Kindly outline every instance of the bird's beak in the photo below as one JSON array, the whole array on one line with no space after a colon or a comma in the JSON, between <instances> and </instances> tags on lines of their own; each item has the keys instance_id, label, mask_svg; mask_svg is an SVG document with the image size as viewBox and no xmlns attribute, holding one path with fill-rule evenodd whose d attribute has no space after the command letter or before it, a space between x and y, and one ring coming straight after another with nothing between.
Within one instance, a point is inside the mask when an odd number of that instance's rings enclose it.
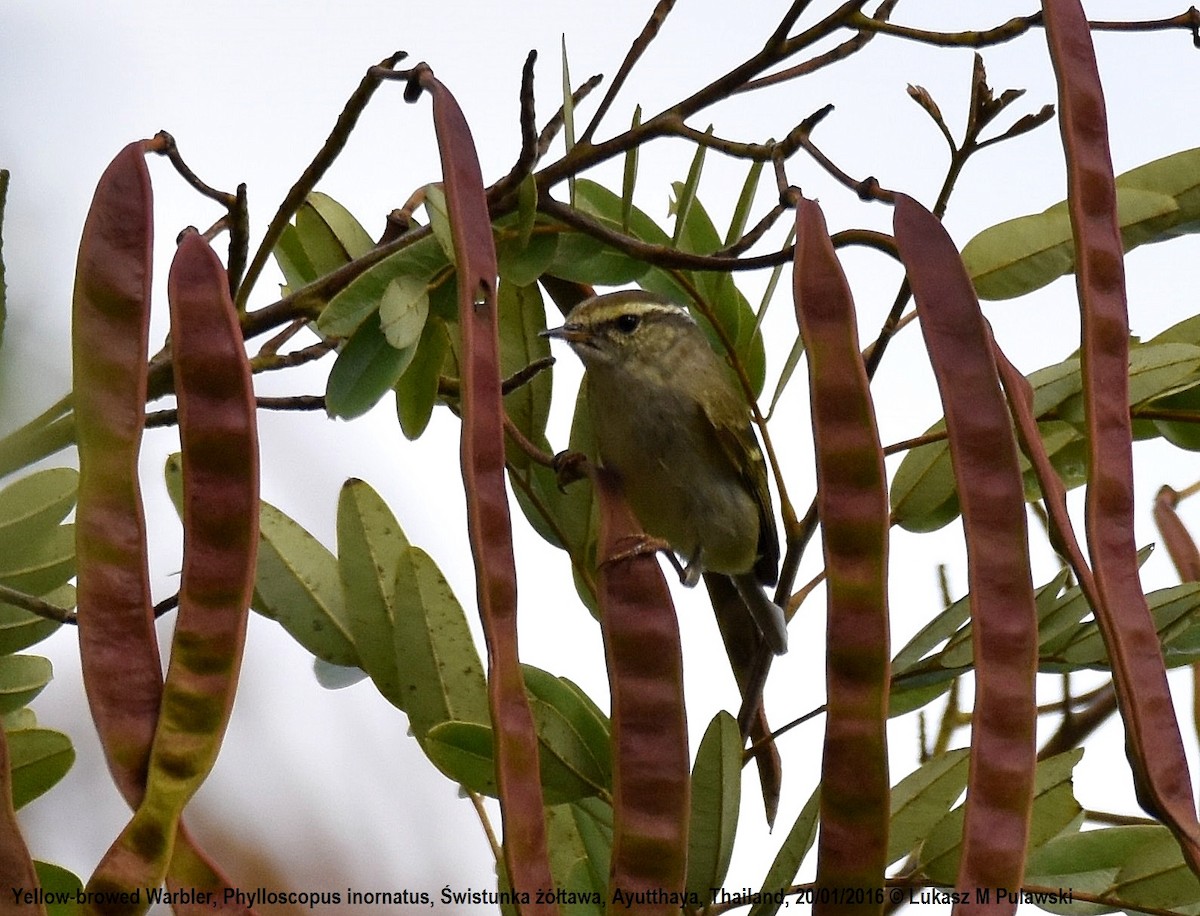
<instances>
[{"instance_id":1,"label":"bird's beak","mask_svg":"<svg viewBox=\"0 0 1200 916\"><path fill-rule=\"evenodd\" d=\"M569 322L559 327L545 330L539 332L539 336L555 339L560 339L565 341L570 344L583 341L587 339L588 335L585 329L579 325Z\"/></svg>"}]
</instances>

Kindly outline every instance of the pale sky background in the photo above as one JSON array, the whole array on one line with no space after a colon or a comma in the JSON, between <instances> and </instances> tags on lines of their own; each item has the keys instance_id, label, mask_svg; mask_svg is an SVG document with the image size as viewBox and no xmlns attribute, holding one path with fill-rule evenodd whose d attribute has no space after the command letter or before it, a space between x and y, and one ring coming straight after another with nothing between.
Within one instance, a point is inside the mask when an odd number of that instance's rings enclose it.
<instances>
[{"instance_id":1,"label":"pale sky background","mask_svg":"<svg viewBox=\"0 0 1200 916\"><path fill-rule=\"evenodd\" d=\"M524 54L536 47L539 125L560 103L559 47L565 34L574 81L614 72L653 4L537 1L527 3L216 0L201 4L123 0L106 3L9 0L0 14L0 165L13 172L5 228L9 318L0 364L0 433L15 428L69 389L70 291L79 233L95 182L111 157L128 141L168 129L199 176L225 190L247 182L255 243L285 192L316 151L366 68L398 48L429 64L457 97L473 130L487 183L507 172L518 150L517 97ZM251 855L250 864L228 866L246 884L260 862L277 871L272 888L377 890L494 887L493 864L475 813L405 734L407 722L366 683L334 693L316 686L309 657L273 623L252 617L239 695L221 760L188 813L196 833L214 849L229 840ZM840 166L933 203L947 159L942 138L904 91L909 82L929 88L958 137L965 109L972 56L880 37L852 61L798 82L737 98L691 123L729 138L758 141L779 136L828 101L838 106L813 137ZM399 436L390 398L363 420L336 423L316 414L263 414L263 495L332 546L337 492L347 476L367 479L389 502L412 540L436 558L472 617L474 597L457 463L457 422L443 409L417 444ZM57 677L34 706L43 724L70 733L80 758L63 783L21 813L33 853L86 876L128 817L108 778L83 701L75 633L66 629L32 651L51 656ZM1200 60L1185 32L1097 36L1118 172L1200 143L1192 104ZM601 138L627 125L634 103L656 113L754 52L788 4L780 0L743 4L682 1L611 111ZM346 150L320 186L354 212L373 236L415 187L439 177L428 100L407 106L397 85L382 87ZM523 659L577 681L606 709L608 696L598 629L575 599L566 563L531 533L514 507L521 594L521 646ZM961 180L945 222L960 246L986 225L1044 208L1066 196L1056 123L974 159ZM756 775L746 770L740 837L726 888L756 887L816 780L823 727L818 719L781 740L787 778L775 837L764 829ZM1073 280L1069 277L1019 301L984 304L1002 345L1025 372L1064 358L1078 345ZM896 649L939 608L934 565L948 562L955 597L964 592L967 572L957 523L934 536L894 536L891 597ZM1194 290L1194 238L1138 250L1128 260L1131 325L1144 338L1198 310ZM889 350L875 388L884 443L917 436L941 414L918 331L910 326ZM705 597L679 593L693 751L714 712L738 704ZM766 701L777 725L822 702L823 592L815 593L792 626L792 652L776 664ZM180 534L160 480L164 456L176 448L174 430L148 433L142 469L151 525L155 597L176 590ZM997 128L1056 99L1043 34L1038 31L984 53L993 88L1028 88ZM1075 777L1083 806L1135 812L1117 725L1093 739ZM178 229L210 224L220 213L154 158L160 289ZM786 393L771 429L800 509L812 497L811 443L802 377ZM861 203L801 155L789 164L790 180L821 200L832 230L862 225L890 231L890 209ZM900 273L889 258L861 250L844 252L865 339L873 338L893 298ZM1195 457L1155 443L1137 445L1139 545L1155 540L1149 505L1159 484L1187 485L1200 475ZM1032 11L1033 3L905 1L894 18L901 23L949 29L986 27ZM692 149L665 142L644 153L637 203L668 229L669 182L685 176ZM724 231L746 168L713 154L699 195ZM796 332L785 281L766 323L770 389ZM1087 2L1094 19L1154 18L1176 14L1182 3ZM579 368L560 351L553 443L562 447ZM326 363L256 383L261 394L319 393ZM892 783L916 766L915 724L909 718L892 724ZM1162 550L1143 569L1147 590L1177 581ZM1035 584L1049 580L1055 565L1035 532ZM1194 752L1189 693L1177 679L1180 715ZM257 307L275 299L273 266L251 301ZM590 176L619 190L619 162ZM738 279L754 303L766 276ZM165 300L156 307L154 347L165 331ZM814 544L799 581L820 567ZM765 180L756 217L775 196ZM1200 526L1200 510L1188 503L1184 520ZM604 88L580 109L585 123Z\"/></svg>"}]
</instances>

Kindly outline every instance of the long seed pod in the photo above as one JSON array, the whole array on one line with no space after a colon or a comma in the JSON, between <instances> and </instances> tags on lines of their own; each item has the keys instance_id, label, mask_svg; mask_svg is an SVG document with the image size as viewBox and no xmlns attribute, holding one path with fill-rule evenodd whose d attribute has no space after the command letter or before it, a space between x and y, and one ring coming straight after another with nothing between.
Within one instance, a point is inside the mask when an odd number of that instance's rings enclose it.
<instances>
[{"instance_id":1,"label":"long seed pod","mask_svg":"<svg viewBox=\"0 0 1200 916\"><path fill-rule=\"evenodd\" d=\"M6 901L6 909L12 907L11 911L45 916L46 910L43 902L24 904L20 898L23 892L32 892L39 884L32 860L21 833L13 806L10 761L5 731L0 727L0 887L17 899Z\"/></svg>"},{"instance_id":2,"label":"long seed pod","mask_svg":"<svg viewBox=\"0 0 1200 916\"><path fill-rule=\"evenodd\" d=\"M895 237L917 305L918 314L944 407L953 465L961 502L968 558L976 686L968 788L957 887L973 896L975 887L1019 889L1023 879L1036 768L1036 725L1037 615L1030 570L1023 487L1016 444L991 349L991 335L956 247L937 218L913 199L897 193L894 218ZM1017 904L993 902L956 904L955 911L1012 913Z\"/></svg>"},{"instance_id":3,"label":"long seed pod","mask_svg":"<svg viewBox=\"0 0 1200 916\"><path fill-rule=\"evenodd\" d=\"M1157 493L1153 512L1155 523L1180 578L1184 582L1200 581L1200 551L1176 511L1179 498L1179 493L1169 486L1163 486Z\"/></svg>"},{"instance_id":4,"label":"long seed pod","mask_svg":"<svg viewBox=\"0 0 1200 916\"><path fill-rule=\"evenodd\" d=\"M467 500L468 526L476 572L478 601L488 652L488 691L494 731L496 774L504 827L504 853L509 881L519 895L528 894L529 902L517 905L521 913L555 913L556 905L538 902L538 890L554 888L549 865L536 733L519 666L515 564L505 478L505 455L497 315L497 261L480 168L470 130L453 96L423 63L414 68L406 97L413 102L423 89L431 93L458 273L459 323L462 336L462 417L461 462Z\"/></svg>"},{"instance_id":5,"label":"long seed pod","mask_svg":"<svg viewBox=\"0 0 1200 916\"><path fill-rule=\"evenodd\" d=\"M1059 90L1060 127L1067 161L1068 201L1074 239L1077 288L1081 311L1081 352L1089 452L1089 474L1085 507L1086 530L1100 602L1095 614L1113 665L1114 679L1126 733L1126 745L1139 802L1173 831L1192 870L1200 875L1200 831L1180 729L1175 715L1158 638L1139 580L1133 522L1132 436L1128 405L1128 319L1122 247L1116 211L1116 191L1108 139L1105 103L1086 14L1078 0L1043 0L1044 23Z\"/></svg>"},{"instance_id":6,"label":"long seed pod","mask_svg":"<svg viewBox=\"0 0 1200 916\"><path fill-rule=\"evenodd\" d=\"M852 888L869 891L844 902L818 895L813 913L882 914L890 812L890 787L886 735L890 661L887 592L889 509L883 454L868 380L860 352L853 300L817 202L800 198L797 206L794 287L796 315L808 357L818 496L827 585L827 715L822 767L817 888Z\"/></svg>"},{"instance_id":7,"label":"long seed pod","mask_svg":"<svg viewBox=\"0 0 1200 916\"><path fill-rule=\"evenodd\" d=\"M184 549L178 613L170 661L152 747L144 797L128 825L99 864L88 886L90 892L118 891L159 886L167 873L182 810L206 777L216 759L234 697L254 577L258 530L258 455L254 397L249 366L224 267L204 238L191 230L181 240L167 283L172 317L172 345L183 460ZM96 908L98 912L136 912L138 908L118 903Z\"/></svg>"},{"instance_id":8,"label":"long seed pod","mask_svg":"<svg viewBox=\"0 0 1200 916\"><path fill-rule=\"evenodd\" d=\"M689 754L683 693L681 649L677 618L660 566L653 555L627 549L643 536L612 474L599 468L592 475L600 505L598 594L610 684L613 740L614 821L609 896L612 909L666 916L679 913L679 900L669 896L683 892L686 875L690 797Z\"/></svg>"},{"instance_id":9,"label":"long seed pod","mask_svg":"<svg viewBox=\"0 0 1200 916\"><path fill-rule=\"evenodd\" d=\"M140 805L162 692L162 676L147 564L146 532L137 469L145 413L153 230L151 185L145 161L145 140L129 144L116 156L99 181L83 230L77 265L73 307L74 419L80 466L76 535L78 627L85 690L109 768L119 790L131 808ZM168 886L212 889L222 901L227 880L182 830ZM176 910L183 915L201 910L183 903ZM251 913L243 906L221 912Z\"/></svg>"}]
</instances>

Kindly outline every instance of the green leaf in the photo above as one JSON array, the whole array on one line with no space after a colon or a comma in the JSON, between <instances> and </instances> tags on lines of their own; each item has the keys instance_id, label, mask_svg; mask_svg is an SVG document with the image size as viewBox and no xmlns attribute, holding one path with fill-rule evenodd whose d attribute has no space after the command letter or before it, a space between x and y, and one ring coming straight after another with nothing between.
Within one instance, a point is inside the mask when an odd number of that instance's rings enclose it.
<instances>
[{"instance_id":1,"label":"green leaf","mask_svg":"<svg viewBox=\"0 0 1200 916\"><path fill-rule=\"evenodd\" d=\"M79 472L72 468L52 468L33 473L12 482L0 491L0 553L5 553L22 542L48 535L68 515L75 503Z\"/></svg>"},{"instance_id":2,"label":"green leaf","mask_svg":"<svg viewBox=\"0 0 1200 916\"><path fill-rule=\"evenodd\" d=\"M1200 607L1200 583L1188 583L1148 592L1146 599L1158 633L1165 643L1194 627ZM1108 668L1110 664L1104 642L1097 623L1093 620L1073 630L1070 639L1056 648L1055 657L1068 670L1079 668ZM1192 662L1191 654L1182 655L1167 652L1165 661L1173 666ZM1059 670L1058 665L1044 666L1044 670Z\"/></svg>"},{"instance_id":3,"label":"green leaf","mask_svg":"<svg viewBox=\"0 0 1200 916\"><path fill-rule=\"evenodd\" d=\"M0 583L32 595L44 595L67 583L75 575L75 537L73 524L56 525L40 535L15 543L9 543L0 557Z\"/></svg>"},{"instance_id":4,"label":"green leaf","mask_svg":"<svg viewBox=\"0 0 1200 916\"><path fill-rule=\"evenodd\" d=\"M380 303L380 325L389 344L394 348L402 351L416 344L424 328L429 310L429 299L427 285L424 281L411 277L400 277L389 283Z\"/></svg>"},{"instance_id":5,"label":"green leaf","mask_svg":"<svg viewBox=\"0 0 1200 916\"><path fill-rule=\"evenodd\" d=\"M494 798L499 795L495 779L493 740L490 726L477 722L443 721L429 728L421 741L422 748L431 761L443 774L472 792Z\"/></svg>"},{"instance_id":6,"label":"green leaf","mask_svg":"<svg viewBox=\"0 0 1200 916\"><path fill-rule=\"evenodd\" d=\"M456 264L456 257L450 220L444 190L440 184L430 184L425 187L425 207L433 234L446 258L451 265Z\"/></svg>"},{"instance_id":7,"label":"green leaf","mask_svg":"<svg viewBox=\"0 0 1200 916\"><path fill-rule=\"evenodd\" d=\"M357 667L335 665L320 658L314 657L313 664L314 676L321 687L327 690L337 690L352 686L368 678L367 672Z\"/></svg>"},{"instance_id":8,"label":"green leaf","mask_svg":"<svg viewBox=\"0 0 1200 916\"><path fill-rule=\"evenodd\" d=\"M375 247L374 241L353 215L337 201L322 192L312 191L308 196L298 215L309 213L318 219L338 246L338 256L335 268L365 255Z\"/></svg>"},{"instance_id":9,"label":"green leaf","mask_svg":"<svg viewBox=\"0 0 1200 916\"><path fill-rule=\"evenodd\" d=\"M1191 451L1200 451L1200 423L1171 420L1154 419L1153 422L1158 432L1169 442L1177 447ZM1191 412L1200 418L1200 385L1195 385L1189 388L1159 398L1151 402L1148 406L1153 409Z\"/></svg>"},{"instance_id":10,"label":"green leaf","mask_svg":"<svg viewBox=\"0 0 1200 916\"><path fill-rule=\"evenodd\" d=\"M361 663L383 696L399 708L403 708L394 641L393 606L397 564L409 544L397 520L382 498L364 481L352 479L342 485L337 515L338 564L348 625Z\"/></svg>"},{"instance_id":11,"label":"green leaf","mask_svg":"<svg viewBox=\"0 0 1200 916\"><path fill-rule=\"evenodd\" d=\"M561 37L561 71L563 100L562 105L562 116L565 153L569 154L575 146L576 136L574 118L574 100L571 83L569 68L565 32ZM572 207L576 206L576 178L572 175L568 178L569 196L569 202Z\"/></svg>"},{"instance_id":12,"label":"green leaf","mask_svg":"<svg viewBox=\"0 0 1200 916\"><path fill-rule=\"evenodd\" d=\"M509 377L533 363L550 355L549 340L539 334L546 328L544 304L537 285L522 287L501 281L498 294L498 312L501 373L505 377ZM552 389L552 378L550 370L545 370L504 397L505 410L516 427L530 442L544 441L549 414ZM524 468L533 461L519 447L507 441L506 452L509 463L516 468Z\"/></svg>"},{"instance_id":13,"label":"green leaf","mask_svg":"<svg viewBox=\"0 0 1200 916\"><path fill-rule=\"evenodd\" d=\"M82 881L74 874L61 866L36 860L34 864L39 886L45 895L46 901L46 916L74 916L78 911L78 906L74 899L83 889ZM54 900L59 900L65 902L48 902Z\"/></svg>"},{"instance_id":14,"label":"green leaf","mask_svg":"<svg viewBox=\"0 0 1200 916\"><path fill-rule=\"evenodd\" d=\"M1200 901L1200 889L1192 876L1190 882L1181 880L1180 866L1186 871L1177 843L1166 828L1160 825L1128 825L1074 833L1053 839L1032 854L1027 867L1030 882L1051 886L1063 886L1123 900L1131 904L1164 908L1181 906ZM1052 912L1097 914L1111 912L1110 908L1078 903L1070 907L1044 907ZM1081 873L1090 877L1086 885L1064 880Z\"/></svg>"},{"instance_id":15,"label":"green leaf","mask_svg":"<svg viewBox=\"0 0 1200 916\"><path fill-rule=\"evenodd\" d=\"M1074 798L1071 783L1072 770L1083 755L1083 749L1077 748L1038 763L1035 781L1035 793L1028 845L1032 851L1064 832L1077 830L1083 818L1082 809ZM954 882L960 856L964 807L960 805L947 814L930 829L920 850L920 867L934 882L949 884Z\"/></svg>"},{"instance_id":16,"label":"green leaf","mask_svg":"<svg viewBox=\"0 0 1200 916\"><path fill-rule=\"evenodd\" d=\"M394 386L414 357L417 349L415 345L399 350L390 345L380 325L374 321L366 321L360 326L340 352L329 374L326 392L326 409L331 416L349 419L365 414Z\"/></svg>"},{"instance_id":17,"label":"green leaf","mask_svg":"<svg viewBox=\"0 0 1200 916\"><path fill-rule=\"evenodd\" d=\"M695 226L690 225L692 206L696 200L698 187L707 150L706 145L698 144L685 182L672 184L677 196L674 207L676 221L672 241L675 247L694 253L708 253L716 249L717 245L707 247L709 240L706 236L696 240L692 237ZM704 133L711 137L713 130L711 123ZM706 250L694 247L695 243L704 245Z\"/></svg>"},{"instance_id":18,"label":"green leaf","mask_svg":"<svg viewBox=\"0 0 1200 916\"><path fill-rule=\"evenodd\" d=\"M648 271L648 265L584 233L575 231L566 231L560 234L553 259L546 268L545 273L563 279L591 285L610 286L621 286L636 281Z\"/></svg>"},{"instance_id":19,"label":"green leaf","mask_svg":"<svg viewBox=\"0 0 1200 916\"><path fill-rule=\"evenodd\" d=\"M332 553L296 522L265 501L261 506L259 547L253 609L264 616L277 620L292 637L314 655L336 665L361 668L358 652L354 645L343 599L337 560Z\"/></svg>"},{"instance_id":20,"label":"green leaf","mask_svg":"<svg viewBox=\"0 0 1200 916\"><path fill-rule=\"evenodd\" d=\"M737 827L741 796L741 772L743 743L736 719L727 712L721 710L710 723L701 742L693 769L691 787L691 805L686 890L696 894L703 900L708 900L711 888L722 886L730 864Z\"/></svg>"},{"instance_id":21,"label":"green leaf","mask_svg":"<svg viewBox=\"0 0 1200 916\"><path fill-rule=\"evenodd\" d=\"M1131 406L1178 391L1180 385L1186 382L1195 383L1195 376L1200 367L1200 346L1178 343L1136 345L1130 349L1129 402ZM1060 418L1081 425L1085 422L1083 395L1079 392L1058 404L1057 413Z\"/></svg>"},{"instance_id":22,"label":"green leaf","mask_svg":"<svg viewBox=\"0 0 1200 916\"><path fill-rule=\"evenodd\" d=\"M570 753L562 755L581 771L583 779L606 792L611 788L612 771L611 748L611 727L609 719L583 691L578 685L566 678L561 678L530 665L522 664L522 673L539 731L547 734L547 745L554 746L549 733L543 726L555 720L562 729L561 747L571 746Z\"/></svg>"},{"instance_id":23,"label":"green leaf","mask_svg":"<svg viewBox=\"0 0 1200 916\"><path fill-rule=\"evenodd\" d=\"M538 193L536 177L531 171L521 182L518 188L518 208L517 219L518 233L517 238L519 249L524 250L530 243L537 216Z\"/></svg>"},{"instance_id":24,"label":"green leaf","mask_svg":"<svg viewBox=\"0 0 1200 916\"><path fill-rule=\"evenodd\" d=\"M819 787L812 794L798 816L770 866L761 888L764 897L769 894L773 895L790 887L815 839L819 814ZM774 916L780 905L770 901L755 904L749 912L749 916Z\"/></svg>"},{"instance_id":25,"label":"green leaf","mask_svg":"<svg viewBox=\"0 0 1200 916\"><path fill-rule=\"evenodd\" d=\"M735 207L724 242L725 247L732 245L743 236L754 200L765 163L761 160L752 162Z\"/></svg>"},{"instance_id":26,"label":"green leaf","mask_svg":"<svg viewBox=\"0 0 1200 916\"><path fill-rule=\"evenodd\" d=\"M1014 218L984 230L969 241L962 251L962 257L980 298L987 300L1009 299L1031 292L1074 270L1074 246L1069 214L1063 201L1041 213ZM1150 191L1117 186L1117 216L1126 250L1153 239L1156 233L1153 227L1168 224L1177 209L1176 203L1167 195Z\"/></svg>"},{"instance_id":27,"label":"green leaf","mask_svg":"<svg viewBox=\"0 0 1200 916\"><path fill-rule=\"evenodd\" d=\"M969 753L966 749L957 749L932 758L897 784L891 792L891 823L889 832L888 863L893 863L917 849L934 825L943 819L956 799L961 795L966 786L968 775Z\"/></svg>"},{"instance_id":28,"label":"green leaf","mask_svg":"<svg viewBox=\"0 0 1200 916\"><path fill-rule=\"evenodd\" d=\"M51 680L53 673L52 665L48 659L39 656L27 655L0 655L0 715L7 714L25 706L35 698Z\"/></svg>"},{"instance_id":29,"label":"green leaf","mask_svg":"<svg viewBox=\"0 0 1200 916\"><path fill-rule=\"evenodd\" d=\"M415 737L425 746L428 732L442 722L491 724L483 669L463 609L434 561L420 548L410 547L401 553L395 566L394 605L394 644L401 685L402 708L406 710Z\"/></svg>"},{"instance_id":30,"label":"green leaf","mask_svg":"<svg viewBox=\"0 0 1200 916\"><path fill-rule=\"evenodd\" d=\"M40 642L58 630L61 624L12 605L0 603L0 656L19 651ZM39 597L60 607L70 608L75 606L75 588L71 585L67 584Z\"/></svg>"},{"instance_id":31,"label":"green leaf","mask_svg":"<svg viewBox=\"0 0 1200 916\"><path fill-rule=\"evenodd\" d=\"M284 228L272 253L280 270L284 274L285 284L282 292L288 295L318 279L318 272L305 252L295 225L289 223Z\"/></svg>"},{"instance_id":32,"label":"green leaf","mask_svg":"<svg viewBox=\"0 0 1200 916\"><path fill-rule=\"evenodd\" d=\"M60 732L41 728L8 731L7 738L10 762L13 808L19 809L51 788L68 772L75 759L75 753L68 736Z\"/></svg>"},{"instance_id":33,"label":"green leaf","mask_svg":"<svg viewBox=\"0 0 1200 916\"><path fill-rule=\"evenodd\" d=\"M403 434L410 440L415 440L425 431L437 402L439 382L450 346L446 324L441 318L431 316L426 322L412 360L395 385L397 414Z\"/></svg>"},{"instance_id":34,"label":"green leaf","mask_svg":"<svg viewBox=\"0 0 1200 916\"><path fill-rule=\"evenodd\" d=\"M536 231L524 242L509 229L498 233L497 246L498 269L502 284L508 282L518 286L532 285L554 262L557 252L560 232L546 221L539 219ZM502 226L509 224L511 220L503 220L497 225Z\"/></svg>"},{"instance_id":35,"label":"green leaf","mask_svg":"<svg viewBox=\"0 0 1200 916\"><path fill-rule=\"evenodd\" d=\"M587 913L602 916L607 892L607 874L600 875L590 865L588 849L581 832L581 823L587 820L587 816L573 803L546 806L547 840L551 869L556 885L565 893L563 912L574 915Z\"/></svg>"},{"instance_id":36,"label":"green leaf","mask_svg":"<svg viewBox=\"0 0 1200 916\"><path fill-rule=\"evenodd\" d=\"M630 230L631 220L634 207L633 199L637 178L640 145L632 144L626 151L624 159L621 204L621 217L620 221L621 231L627 234ZM642 110L640 105L636 105L632 118L631 129L636 129L641 123Z\"/></svg>"},{"instance_id":37,"label":"green leaf","mask_svg":"<svg viewBox=\"0 0 1200 916\"><path fill-rule=\"evenodd\" d=\"M428 236L384 258L355 279L329 301L317 322L317 331L326 337L345 337L351 335L368 317L379 309L385 293L392 283L402 278L425 282L428 286L441 272L449 272L450 262L436 237Z\"/></svg>"},{"instance_id":38,"label":"green leaf","mask_svg":"<svg viewBox=\"0 0 1200 916\"><path fill-rule=\"evenodd\" d=\"M611 764L608 758L607 722L598 721L603 717L574 685L538 669L522 666L538 735L541 780L547 805L551 805L607 794L611 780ZM475 792L495 797L492 728L484 723L449 720L435 725L424 734L422 745L430 759L444 774ZM414 732L421 738L414 722Z\"/></svg>"}]
</instances>

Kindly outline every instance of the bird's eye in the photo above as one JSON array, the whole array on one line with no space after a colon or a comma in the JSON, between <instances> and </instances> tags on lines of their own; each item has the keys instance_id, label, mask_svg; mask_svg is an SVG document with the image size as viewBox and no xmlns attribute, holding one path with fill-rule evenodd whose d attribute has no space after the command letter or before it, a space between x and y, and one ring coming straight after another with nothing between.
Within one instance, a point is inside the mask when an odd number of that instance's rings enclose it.
<instances>
[{"instance_id":1,"label":"bird's eye","mask_svg":"<svg viewBox=\"0 0 1200 916\"><path fill-rule=\"evenodd\" d=\"M639 315L631 313L627 313L619 316L615 321L615 325L620 332L627 334L632 333L639 326L641 319Z\"/></svg>"}]
</instances>

